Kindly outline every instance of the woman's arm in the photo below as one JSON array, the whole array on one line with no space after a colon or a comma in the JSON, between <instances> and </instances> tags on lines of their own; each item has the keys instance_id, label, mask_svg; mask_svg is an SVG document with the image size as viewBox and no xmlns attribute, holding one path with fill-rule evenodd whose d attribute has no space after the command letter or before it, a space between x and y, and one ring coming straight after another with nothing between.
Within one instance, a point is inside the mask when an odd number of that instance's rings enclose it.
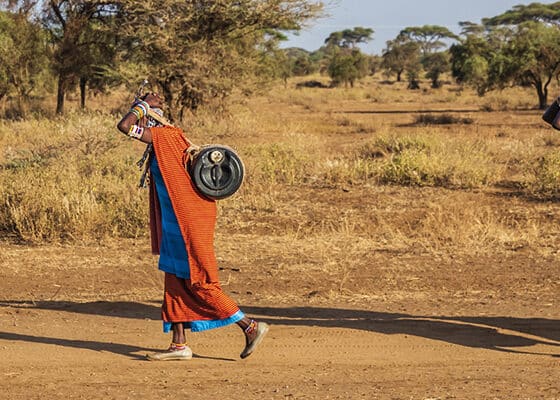
<instances>
[{"instance_id":1,"label":"woman's arm","mask_svg":"<svg viewBox=\"0 0 560 400\"><path fill-rule=\"evenodd\" d=\"M162 100L157 94L149 93L142 101L135 104L122 118L117 125L118 130L131 137L139 140L145 143L152 143L152 133L149 127L146 127L146 115L151 107L161 107Z\"/></svg>"}]
</instances>

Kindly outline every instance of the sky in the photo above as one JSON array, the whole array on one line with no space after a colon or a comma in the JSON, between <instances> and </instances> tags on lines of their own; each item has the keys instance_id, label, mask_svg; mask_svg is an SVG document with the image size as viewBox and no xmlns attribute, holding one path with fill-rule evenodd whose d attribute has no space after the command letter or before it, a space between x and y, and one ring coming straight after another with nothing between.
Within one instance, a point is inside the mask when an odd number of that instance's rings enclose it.
<instances>
[{"instance_id":1,"label":"sky","mask_svg":"<svg viewBox=\"0 0 560 400\"><path fill-rule=\"evenodd\" d=\"M319 49L330 33L359 26L374 29L373 40L366 44L360 46L363 51L369 54L381 54L388 40L394 39L403 28L412 26L435 25L445 26L456 34L460 33L459 22L464 21L480 23L483 18L492 17L503 13L517 5L525 5L535 2L547 4L557 1L537 0L391 0L322 0L326 5L326 12L330 15L315 21L297 35L288 35L288 41L284 42L282 47L299 47L311 51Z\"/></svg>"}]
</instances>

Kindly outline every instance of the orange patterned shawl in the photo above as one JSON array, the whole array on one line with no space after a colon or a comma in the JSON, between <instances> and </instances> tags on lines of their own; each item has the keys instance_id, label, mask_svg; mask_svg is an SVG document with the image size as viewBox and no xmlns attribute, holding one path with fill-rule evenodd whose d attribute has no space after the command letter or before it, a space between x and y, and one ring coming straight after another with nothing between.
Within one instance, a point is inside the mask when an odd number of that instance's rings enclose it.
<instances>
[{"instance_id":1,"label":"orange patterned shawl","mask_svg":"<svg viewBox=\"0 0 560 400\"><path fill-rule=\"evenodd\" d=\"M222 320L240 312L237 304L222 291L219 282L218 269L213 242L217 211L215 201L201 196L196 190L184 166L184 154L189 145L180 128L164 127L151 128L155 155L179 225L181 233L184 239L190 266L190 280L181 280L174 276L166 273L166 290L163 308L163 321L179 322L203 320ZM155 253L159 255L159 243L161 236L161 226L155 185L150 185L151 190L150 201L150 217L152 236L152 248Z\"/></svg>"}]
</instances>

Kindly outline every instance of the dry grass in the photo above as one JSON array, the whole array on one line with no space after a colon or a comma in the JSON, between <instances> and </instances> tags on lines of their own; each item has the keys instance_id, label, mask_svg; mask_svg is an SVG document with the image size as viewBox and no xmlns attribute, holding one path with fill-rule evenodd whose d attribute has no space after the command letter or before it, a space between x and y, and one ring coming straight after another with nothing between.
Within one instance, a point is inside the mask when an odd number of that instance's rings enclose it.
<instances>
[{"instance_id":1,"label":"dry grass","mask_svg":"<svg viewBox=\"0 0 560 400\"><path fill-rule=\"evenodd\" d=\"M238 194L220 203L219 232L234 232L282 238L282 242L301 243L301 251L312 255L324 269L340 265L345 257L367 260L368 251L422 251L430 253L517 251L528 248L549 255L560 240L558 202L560 183L560 138L540 121L540 111L528 109L534 99L528 91L517 89L479 98L471 92L448 86L438 90L407 91L403 84L388 85L372 79L353 89L296 89L294 80L287 89L278 85L263 96L232 103L227 113L206 110L181 123L194 143L224 143L237 149L247 165L247 180ZM134 164L144 147L121 136L114 127L117 116L97 112L88 114L74 113L63 119L42 119L0 123L0 229L4 235L29 242L86 241L126 237L146 237L147 192L136 188L139 174ZM118 111L125 96L121 93L103 101ZM433 115L417 125L419 115ZM343 286L345 271L336 269Z\"/></svg>"},{"instance_id":2,"label":"dry grass","mask_svg":"<svg viewBox=\"0 0 560 400\"><path fill-rule=\"evenodd\" d=\"M98 239L109 236L137 236L142 230L141 225L145 223L144 212L144 196L134 188L137 178L133 164L135 155L133 149L126 145L127 140L116 133L113 122L109 116L76 115L60 120L32 120L0 126L0 145L2 149L0 161L0 196L2 200L0 210L0 229L8 235L35 242L65 239Z\"/></svg>"}]
</instances>

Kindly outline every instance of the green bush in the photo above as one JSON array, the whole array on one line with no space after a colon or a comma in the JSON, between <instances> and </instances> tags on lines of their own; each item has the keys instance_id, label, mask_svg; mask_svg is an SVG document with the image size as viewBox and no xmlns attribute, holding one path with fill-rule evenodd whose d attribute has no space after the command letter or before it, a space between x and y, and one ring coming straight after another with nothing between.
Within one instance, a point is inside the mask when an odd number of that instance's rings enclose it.
<instances>
[{"instance_id":1,"label":"green bush","mask_svg":"<svg viewBox=\"0 0 560 400\"><path fill-rule=\"evenodd\" d=\"M472 188L485 186L498 180L501 173L501 167L493 162L488 150L483 142L462 142L440 138L436 136L419 135L415 136L394 136L380 137L360 147L355 160L343 160L331 161L327 176L331 182L337 179L352 182L358 181L362 183L367 180L385 184L391 184L409 186L433 186L453 188Z\"/></svg>"},{"instance_id":2,"label":"green bush","mask_svg":"<svg viewBox=\"0 0 560 400\"><path fill-rule=\"evenodd\" d=\"M290 143L274 143L272 144L260 145L251 147L247 149L246 153L253 167L250 172L251 180L256 183L259 181L266 184L285 184L292 185L304 183L309 177L312 172L312 160L310 154L303 150L302 148Z\"/></svg>"},{"instance_id":3,"label":"green bush","mask_svg":"<svg viewBox=\"0 0 560 400\"><path fill-rule=\"evenodd\" d=\"M370 157L375 158L378 151L386 154L390 153L399 154L407 150L412 150L427 151L435 146L435 142L434 138L423 136L410 136L380 136L371 142L366 144L360 148L359 153L360 158L368 158Z\"/></svg>"},{"instance_id":4,"label":"green bush","mask_svg":"<svg viewBox=\"0 0 560 400\"><path fill-rule=\"evenodd\" d=\"M394 156L390 161L382 164L378 170L378 178L380 182L410 186L435 186L453 188L471 188L484 186L488 184L492 176L492 169L487 165L478 162L484 160L476 155L469 155L467 159L458 154L449 154L442 152L430 153L413 149Z\"/></svg>"},{"instance_id":5,"label":"green bush","mask_svg":"<svg viewBox=\"0 0 560 400\"><path fill-rule=\"evenodd\" d=\"M540 158L536 163L533 170L534 175L534 179L529 185L529 190L531 194L539 198L546 199L560 199L560 151L554 151Z\"/></svg>"},{"instance_id":6,"label":"green bush","mask_svg":"<svg viewBox=\"0 0 560 400\"><path fill-rule=\"evenodd\" d=\"M434 114L419 114L415 119L414 125L439 125L462 124L471 124L475 121L471 118L464 118L456 117L450 114L432 115Z\"/></svg>"}]
</instances>

